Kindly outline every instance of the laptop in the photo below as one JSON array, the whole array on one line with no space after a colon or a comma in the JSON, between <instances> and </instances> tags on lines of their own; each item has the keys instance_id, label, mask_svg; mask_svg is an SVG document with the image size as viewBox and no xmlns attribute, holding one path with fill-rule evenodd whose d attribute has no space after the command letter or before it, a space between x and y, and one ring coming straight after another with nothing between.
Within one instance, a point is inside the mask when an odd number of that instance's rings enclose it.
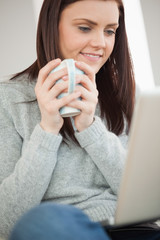
<instances>
[{"instance_id":1,"label":"laptop","mask_svg":"<svg viewBox=\"0 0 160 240\"><path fill-rule=\"evenodd\" d=\"M160 219L160 88L157 87L151 90L142 92L137 101L134 112L132 120L129 138L128 152L124 170L120 186L118 197L117 207L115 217L106 221L102 221L102 225L109 225L113 227L116 227L142 223L147 222L154 220Z\"/></svg>"}]
</instances>

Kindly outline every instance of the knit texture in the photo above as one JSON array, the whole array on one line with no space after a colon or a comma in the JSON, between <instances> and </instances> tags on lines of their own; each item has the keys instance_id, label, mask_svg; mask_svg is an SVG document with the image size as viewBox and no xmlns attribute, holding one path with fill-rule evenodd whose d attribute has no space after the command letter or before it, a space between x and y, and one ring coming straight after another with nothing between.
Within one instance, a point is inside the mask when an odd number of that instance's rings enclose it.
<instances>
[{"instance_id":1,"label":"knit texture","mask_svg":"<svg viewBox=\"0 0 160 240\"><path fill-rule=\"evenodd\" d=\"M117 196L120 181L124 165L126 154L127 137L125 133L118 137L107 129L100 117L96 116L92 125L88 128L81 132L75 132L75 136L80 145L78 146L71 140L65 143L61 135L55 135L46 132L41 128L39 124L41 117L34 90L35 82L30 83L26 75L13 80L0 81L0 182L0 237L7 237L18 218L26 211L44 201L50 201L63 204L70 204L81 209L94 221L102 221L114 215L116 206Z\"/></svg>"}]
</instances>

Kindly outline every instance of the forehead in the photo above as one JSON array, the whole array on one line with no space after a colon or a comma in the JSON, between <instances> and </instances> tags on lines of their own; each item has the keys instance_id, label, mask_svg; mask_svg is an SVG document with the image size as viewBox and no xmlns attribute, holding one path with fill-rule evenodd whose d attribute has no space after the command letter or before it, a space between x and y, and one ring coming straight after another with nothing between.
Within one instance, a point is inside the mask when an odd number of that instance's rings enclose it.
<instances>
[{"instance_id":1,"label":"forehead","mask_svg":"<svg viewBox=\"0 0 160 240\"><path fill-rule=\"evenodd\" d=\"M67 20L71 19L84 18L88 18L92 20L116 22L118 23L119 15L119 10L116 1L112 0L80 0L82 1L77 1L73 3L68 5L62 12L61 17L66 19Z\"/></svg>"}]
</instances>

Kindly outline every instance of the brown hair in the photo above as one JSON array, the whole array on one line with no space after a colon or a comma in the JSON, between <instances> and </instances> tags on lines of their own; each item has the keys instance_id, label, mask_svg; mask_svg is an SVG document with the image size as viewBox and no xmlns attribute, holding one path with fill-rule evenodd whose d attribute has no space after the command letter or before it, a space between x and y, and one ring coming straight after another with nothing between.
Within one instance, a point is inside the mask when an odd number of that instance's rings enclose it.
<instances>
[{"instance_id":1,"label":"brown hair","mask_svg":"<svg viewBox=\"0 0 160 240\"><path fill-rule=\"evenodd\" d=\"M112 53L108 60L99 71L96 76L97 88L99 92L99 101L101 113L102 118L106 119L107 123L108 129L113 132L117 135L121 134L124 128L124 119L126 119L127 125L129 130L130 125L133 112L134 104L135 88L134 77L131 59L129 51L126 32L125 25L125 21L124 8L122 0L111 0L117 2L120 14L119 21L119 27L116 33L115 45ZM61 58L59 49L58 26L61 13L66 6L80 0L44 0L40 13L37 34L37 60L28 68L15 76L20 75L24 73L28 73L31 80L37 78L39 70L51 60L59 57ZM74 136L74 132L71 124L70 119L67 118L62 129L61 128L61 133L64 137L69 136L75 140Z\"/></svg>"}]
</instances>

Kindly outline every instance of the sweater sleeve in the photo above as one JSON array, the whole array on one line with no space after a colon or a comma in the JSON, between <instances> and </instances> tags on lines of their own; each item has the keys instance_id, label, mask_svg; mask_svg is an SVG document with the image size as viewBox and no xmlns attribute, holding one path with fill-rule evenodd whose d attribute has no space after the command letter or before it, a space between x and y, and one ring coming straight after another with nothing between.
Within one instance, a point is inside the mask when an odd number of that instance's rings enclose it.
<instances>
[{"instance_id":1,"label":"sweater sleeve","mask_svg":"<svg viewBox=\"0 0 160 240\"><path fill-rule=\"evenodd\" d=\"M0 237L7 237L11 229L19 217L26 211L32 207L40 203L48 187L57 159L57 154L62 138L61 136L57 136L43 131L39 125L36 125L24 150L22 152L23 140L16 130L11 116L5 103L5 97L2 90L0 92L1 96L0 103Z\"/></svg>"},{"instance_id":2,"label":"sweater sleeve","mask_svg":"<svg viewBox=\"0 0 160 240\"><path fill-rule=\"evenodd\" d=\"M119 137L118 137L113 133L107 130L107 129L104 125L99 117L95 117L95 120L92 125L88 128L81 132L76 132L75 135L81 147L85 149L101 172L104 177L111 188L114 194L117 194L119 189L119 185L122 173L124 166L126 155L126 147L127 137L124 133Z\"/></svg>"}]
</instances>

